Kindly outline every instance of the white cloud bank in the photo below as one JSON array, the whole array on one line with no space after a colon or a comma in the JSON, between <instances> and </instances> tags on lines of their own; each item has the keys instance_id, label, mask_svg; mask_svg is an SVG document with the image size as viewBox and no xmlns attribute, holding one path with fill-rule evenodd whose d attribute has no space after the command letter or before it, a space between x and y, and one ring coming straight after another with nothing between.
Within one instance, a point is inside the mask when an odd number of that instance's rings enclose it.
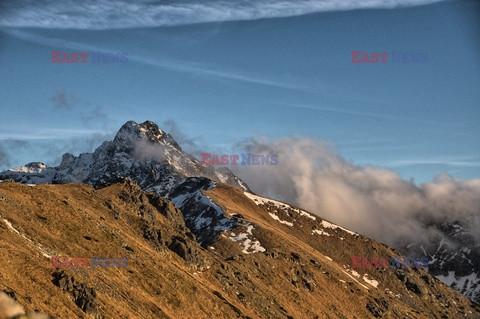
<instances>
[{"instance_id":1,"label":"white cloud bank","mask_svg":"<svg viewBox=\"0 0 480 319\"><path fill-rule=\"evenodd\" d=\"M287 0L217 0L201 1L197 0L169 1L135 0L131 1L123 0L102 1L96 0L86 0L82 1L72 0L55 1L21 0L5 0L0 3L0 27L30 27L64 29L87 29L100 30L183 25L187 24L272 18L295 16L318 12L376 8L392 8L430 4L442 0L299 0L295 1Z\"/></svg>"},{"instance_id":2,"label":"white cloud bank","mask_svg":"<svg viewBox=\"0 0 480 319\"><path fill-rule=\"evenodd\" d=\"M366 166L358 166L348 162L325 144L310 139L296 138L286 138L271 142L253 140L243 145L244 150L256 154L278 154L279 164L275 166L255 166L233 167L234 172L245 181L254 192L267 196L293 203L345 227L394 246L406 242L425 242L432 230L426 228L425 224L429 222L461 223L474 237L480 240L480 179L470 180L456 180L446 174L439 174L433 182L416 185L412 182L404 180L396 173L390 170Z\"/></svg>"}]
</instances>

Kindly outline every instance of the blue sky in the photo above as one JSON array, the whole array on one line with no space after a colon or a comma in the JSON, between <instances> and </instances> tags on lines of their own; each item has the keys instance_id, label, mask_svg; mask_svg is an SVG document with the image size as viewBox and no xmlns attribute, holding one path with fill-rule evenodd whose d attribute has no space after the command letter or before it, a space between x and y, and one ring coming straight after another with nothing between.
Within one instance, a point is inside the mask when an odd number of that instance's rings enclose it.
<instances>
[{"instance_id":1,"label":"blue sky","mask_svg":"<svg viewBox=\"0 0 480 319\"><path fill-rule=\"evenodd\" d=\"M471 179L480 177L480 28L478 17L480 5L477 1L305 1L287 2L278 0L240 1L181 2L119 1L107 2L85 1L81 7L74 1L55 2L3 1L0 7L0 152L0 170L34 161L56 164L63 153L91 151L105 139L110 138L123 123L131 119L136 121L153 120L167 131L173 123L203 151L221 153L241 153L236 144L253 136L264 136L272 140L284 137L299 136L330 142L342 157L358 165L370 165L392 169L406 179L412 178L417 182L429 181L438 173L446 172L459 179ZM51 64L51 51L74 52L99 51L111 53L128 53L128 62L112 64ZM427 63L353 64L351 51L428 54Z\"/></svg>"}]
</instances>

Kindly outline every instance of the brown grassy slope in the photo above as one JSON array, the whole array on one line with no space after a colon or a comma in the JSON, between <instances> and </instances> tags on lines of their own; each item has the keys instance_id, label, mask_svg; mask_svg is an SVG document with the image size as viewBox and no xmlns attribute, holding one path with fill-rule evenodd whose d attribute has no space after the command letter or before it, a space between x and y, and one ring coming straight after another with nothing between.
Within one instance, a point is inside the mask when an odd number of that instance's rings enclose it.
<instances>
[{"instance_id":1,"label":"brown grassy slope","mask_svg":"<svg viewBox=\"0 0 480 319\"><path fill-rule=\"evenodd\" d=\"M425 270L409 269L354 269L359 273L360 279L351 274L351 255L370 257L381 257L398 256L397 252L384 245L360 235L352 235L340 229L323 228L319 216L315 220L302 216L290 208L281 209L267 205L257 205L241 191L222 185L206 193L229 214L242 214L244 218L256 225L253 233L267 250L266 254L245 255L249 266L252 261L259 264L261 283L265 285L265 289L277 292L277 298L294 318L327 318L336 312L334 317L347 318L368 318L375 314L379 317L392 318L480 318L478 307L473 310L471 302L430 275ZM302 275L317 284L313 290L302 288ZM282 220L292 222L293 226L282 224L269 216L267 212L274 212ZM323 230L331 236L312 234L313 229ZM379 282L377 289L368 283L372 278ZM276 258L271 258L270 252L276 252ZM220 251L228 256L230 251ZM292 253L301 258L292 258ZM366 274L367 281L362 280Z\"/></svg>"},{"instance_id":2,"label":"brown grassy slope","mask_svg":"<svg viewBox=\"0 0 480 319\"><path fill-rule=\"evenodd\" d=\"M310 235L313 228L320 229L318 222L286 211L276 211L282 220L290 220L295 224L292 228L270 218L267 206L258 206L236 189L222 185L207 193L230 214L243 214L245 226L232 231L237 235L245 231L249 222L254 224L253 236L267 249L263 253L243 254L238 242L231 241L231 232L223 232L209 248L200 247L186 228L178 211L169 203L151 194L145 194L132 182L119 183L99 190L79 184L26 186L16 183L2 182L0 188L0 290L14 292L18 302L28 310L39 310L60 318L82 318L87 317L72 299L72 293L61 289L51 281L55 272L47 256L57 255L75 257L128 257L128 269L65 269L65 273L77 282L95 290L98 304L90 316L99 314L105 318L374 318L478 318L479 313L465 298L422 271L404 270L362 270L361 277L365 273L379 282L378 289L352 275L347 275L350 255L387 256L395 254L385 246L361 236L352 236L339 230L325 229L331 236ZM180 239L186 246L184 255L171 246ZM11 229L9 223L18 233Z\"/></svg>"},{"instance_id":3,"label":"brown grassy slope","mask_svg":"<svg viewBox=\"0 0 480 319\"><path fill-rule=\"evenodd\" d=\"M169 250L160 251L142 237L137 224L141 224L140 214L148 208L154 208L148 203L122 201L119 197L123 192L130 192L124 185L115 185L97 192L87 185L42 185L31 187L15 183L0 183L0 290L13 290L21 304L29 310L37 309L51 314L59 318L82 318L86 315L74 304L69 296L52 283L54 271L48 258L42 255L42 249L46 254L76 257L102 256L107 257L129 257L128 269L66 269L67 273L73 275L75 280L95 289L104 318L186 318L235 317L235 312L227 305L219 301L210 289L195 278L194 271L189 269L183 260ZM161 229L177 227L156 211L155 216ZM117 210L116 214L104 204L111 200ZM3 219L7 219L20 234L16 233L8 228ZM29 239L22 238L21 233ZM118 220L113 215L119 215Z\"/></svg>"}]
</instances>

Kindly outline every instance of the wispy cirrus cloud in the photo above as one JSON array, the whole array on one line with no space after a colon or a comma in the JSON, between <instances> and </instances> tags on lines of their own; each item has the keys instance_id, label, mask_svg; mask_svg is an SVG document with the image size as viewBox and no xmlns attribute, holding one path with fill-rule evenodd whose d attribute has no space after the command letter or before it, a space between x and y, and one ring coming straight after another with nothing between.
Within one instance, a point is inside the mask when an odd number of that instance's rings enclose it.
<instances>
[{"instance_id":1,"label":"wispy cirrus cloud","mask_svg":"<svg viewBox=\"0 0 480 319\"><path fill-rule=\"evenodd\" d=\"M55 1L15 0L0 1L0 27L31 27L61 29L91 29L95 30L169 26L202 23L296 16L318 12L375 8L392 8L430 4L442 0L299 0L295 1L285 0L215 0L207 1L191 0L169 1L134 0L135 1L119 0L106 1L88 0L79 2L74 0Z\"/></svg>"},{"instance_id":2,"label":"wispy cirrus cloud","mask_svg":"<svg viewBox=\"0 0 480 319\"><path fill-rule=\"evenodd\" d=\"M438 125L439 123L414 118L410 118L377 113L358 111L350 109L346 109L335 107L328 107L317 105L308 105L280 103L277 103L277 105L292 108L312 110L324 112L330 112L363 117L367 117L398 121L414 122L416 123L432 125Z\"/></svg>"},{"instance_id":3,"label":"wispy cirrus cloud","mask_svg":"<svg viewBox=\"0 0 480 319\"><path fill-rule=\"evenodd\" d=\"M151 57L143 55L130 53L127 60L150 66L171 71L189 74L200 77L214 78L218 80L227 80L292 90L301 91L305 90L302 86L267 78L263 78L257 74L250 74L237 70L225 70L209 64L178 60L163 57L161 58L153 56ZM109 48L99 47L75 41L42 35L38 32L15 29L11 29L2 31L15 38L32 43L59 48L67 48L76 50L93 51L116 51ZM61 95L62 91L56 93L56 95L52 97L52 101L56 103L59 108L66 108L67 99L73 102L72 96Z\"/></svg>"},{"instance_id":4,"label":"wispy cirrus cloud","mask_svg":"<svg viewBox=\"0 0 480 319\"><path fill-rule=\"evenodd\" d=\"M390 161L380 162L375 163L378 165L383 165L394 168L397 167L411 166L430 165L444 165L448 166L469 167L480 167L480 158L470 157L438 157L436 158L430 158L408 159L402 159Z\"/></svg>"},{"instance_id":5,"label":"wispy cirrus cloud","mask_svg":"<svg viewBox=\"0 0 480 319\"><path fill-rule=\"evenodd\" d=\"M34 131L30 129L23 129L19 128L11 129L5 128L7 129L0 129L0 142L6 141L17 140L54 140L70 138L79 138L90 135L95 134L103 134L106 132L103 130L75 129L63 128L50 128L38 129Z\"/></svg>"}]
</instances>

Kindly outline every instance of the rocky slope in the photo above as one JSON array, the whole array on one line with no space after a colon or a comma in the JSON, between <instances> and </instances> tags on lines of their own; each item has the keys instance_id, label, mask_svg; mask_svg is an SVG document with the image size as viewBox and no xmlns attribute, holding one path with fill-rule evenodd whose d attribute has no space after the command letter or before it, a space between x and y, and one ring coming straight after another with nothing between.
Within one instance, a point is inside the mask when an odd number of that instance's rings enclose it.
<instances>
[{"instance_id":1,"label":"rocky slope","mask_svg":"<svg viewBox=\"0 0 480 319\"><path fill-rule=\"evenodd\" d=\"M13 182L0 182L0 290L16 300L31 317L36 312L42 312L56 318L480 318L480 308L421 269L354 269L350 267L352 254L369 257L390 256L398 253L383 245L317 217L296 207L250 194L222 183L207 185L201 193L223 211L223 217L235 224L231 230L221 230L204 248L197 242L196 237L185 224L183 215L172 202L153 193L146 193L132 180L124 179L105 187L96 189L84 184L42 185L30 186ZM128 266L124 268L51 268L52 256L128 258Z\"/></svg>"},{"instance_id":2,"label":"rocky slope","mask_svg":"<svg viewBox=\"0 0 480 319\"><path fill-rule=\"evenodd\" d=\"M249 240L244 249L248 252L256 249L260 250L265 248L254 243L253 229L246 225L241 213L229 219L224 209L205 195L205 191L210 191L218 181L244 191L249 191L248 186L226 168L217 169L209 166L202 166L199 161L183 151L170 135L161 130L152 122L148 121L141 124L130 121L123 125L116 135L113 141L106 141L92 153L81 154L77 157L66 153L59 167L50 167L38 162L0 173L0 180L9 180L30 184L61 184L73 182L88 184L98 188L114 183L121 177L127 177L133 180L145 191L155 193L170 200L181 212L185 224L201 246L206 247L215 241L222 232L231 231L238 226L250 231L243 232L238 242L245 242L245 238ZM437 240L428 246L411 243L399 248L407 255L416 257L424 255L430 258L429 270L436 276L473 300L480 301L480 259L479 244L463 231L461 225L431 225L438 233ZM291 222L287 219L281 220L283 224L289 226ZM272 216L278 216L272 211Z\"/></svg>"}]
</instances>

